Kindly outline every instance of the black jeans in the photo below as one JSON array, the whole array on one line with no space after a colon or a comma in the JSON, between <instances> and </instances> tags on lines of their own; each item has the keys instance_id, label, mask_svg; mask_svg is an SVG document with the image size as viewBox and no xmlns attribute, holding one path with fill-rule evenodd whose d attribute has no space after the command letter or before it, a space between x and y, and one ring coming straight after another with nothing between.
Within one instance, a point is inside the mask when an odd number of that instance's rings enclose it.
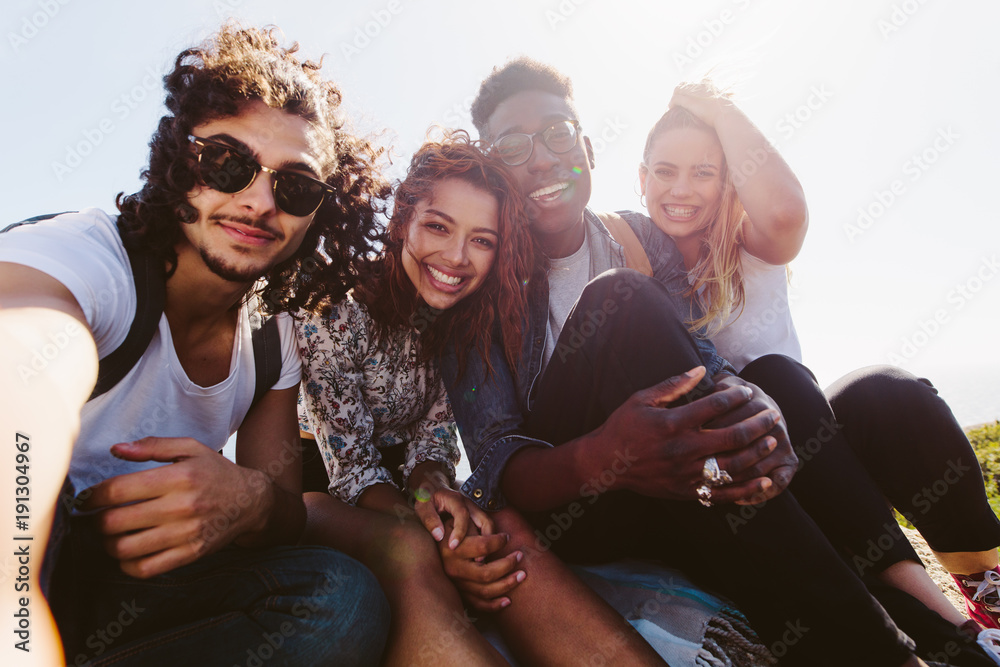
<instances>
[{"instance_id":1,"label":"black jeans","mask_svg":"<svg viewBox=\"0 0 1000 667\"><path fill-rule=\"evenodd\" d=\"M557 553L570 561L599 561L628 556L652 558L679 569L699 583L732 599L783 665L899 665L909 656L909 643L790 491L756 507L720 506L705 508L693 501L660 500L625 492L603 492L600 478L584 485L581 500L551 512L537 513L529 518L541 529L559 526L559 538L550 542ZM702 364L672 298L659 283L626 270L614 270L590 282L563 328L557 348L537 387L527 426L529 434L557 445L595 429L633 393ZM623 281L635 288L629 291L618 289ZM628 292L628 299L614 297Z\"/></svg>"}]
</instances>

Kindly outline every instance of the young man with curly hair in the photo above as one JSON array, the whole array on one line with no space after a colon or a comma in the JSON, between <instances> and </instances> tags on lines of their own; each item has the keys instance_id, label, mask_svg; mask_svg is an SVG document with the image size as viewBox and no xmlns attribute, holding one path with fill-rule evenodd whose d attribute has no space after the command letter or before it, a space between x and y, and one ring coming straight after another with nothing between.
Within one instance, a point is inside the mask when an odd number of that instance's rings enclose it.
<instances>
[{"instance_id":1,"label":"young man with curly hair","mask_svg":"<svg viewBox=\"0 0 1000 667\"><path fill-rule=\"evenodd\" d=\"M165 80L167 114L158 123L141 192L119 199L117 217L93 208L18 227L0 235L0 342L6 364L18 372L5 399L4 434L16 436L32 477L31 504L35 525L46 529L30 543L32 573L15 605L29 603L36 633L22 650L46 651L40 588L45 587L70 664L174 664L181 658L200 664L372 664L379 659L388 626L388 606L373 576L360 564L332 549L296 546L304 525L296 407L300 368L289 312L321 298L341 298L353 284L356 258L369 254L387 189L374 166L379 152L344 128L338 87L320 77L318 65L296 58L297 47L283 48L273 32L227 26L200 46L183 51ZM137 292L133 268L151 266L150 293L165 285L159 324L134 367L111 388L91 398L99 360L123 344L137 309L149 308L150 294ZM261 314L246 305L252 292L259 292L260 310L275 317L280 340L280 371L271 389L259 392L250 321ZM237 430L236 464L217 453ZM47 525L55 517L44 573L38 582ZM312 277L321 270L326 275L320 294Z\"/></svg>"}]
</instances>

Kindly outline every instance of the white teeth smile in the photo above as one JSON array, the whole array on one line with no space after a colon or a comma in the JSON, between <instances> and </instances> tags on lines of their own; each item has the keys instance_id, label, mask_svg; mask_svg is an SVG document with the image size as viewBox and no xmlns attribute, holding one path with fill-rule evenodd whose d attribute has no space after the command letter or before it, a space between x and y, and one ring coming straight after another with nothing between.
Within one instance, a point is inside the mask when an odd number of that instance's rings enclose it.
<instances>
[{"instance_id":1,"label":"white teeth smile","mask_svg":"<svg viewBox=\"0 0 1000 667\"><path fill-rule=\"evenodd\" d=\"M538 199L562 191L569 187L570 183L568 182L564 182L562 183L558 183L535 190L529 194L529 198L534 199Z\"/></svg>"},{"instance_id":2,"label":"white teeth smile","mask_svg":"<svg viewBox=\"0 0 1000 667\"><path fill-rule=\"evenodd\" d=\"M668 216L676 218L686 218L693 217L696 213L698 209L697 207L687 206L675 206L665 205L664 209Z\"/></svg>"},{"instance_id":3,"label":"white teeth smile","mask_svg":"<svg viewBox=\"0 0 1000 667\"><path fill-rule=\"evenodd\" d=\"M454 276L450 276L428 265L428 270L433 278L438 281L453 286L457 286L463 281L463 277Z\"/></svg>"}]
</instances>

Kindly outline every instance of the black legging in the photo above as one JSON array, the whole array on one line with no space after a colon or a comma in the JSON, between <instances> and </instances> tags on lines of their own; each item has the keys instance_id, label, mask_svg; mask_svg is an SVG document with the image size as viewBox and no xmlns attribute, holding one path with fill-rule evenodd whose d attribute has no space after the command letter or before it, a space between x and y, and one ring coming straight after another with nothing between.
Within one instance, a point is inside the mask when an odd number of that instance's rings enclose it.
<instances>
[{"instance_id":1,"label":"black legging","mask_svg":"<svg viewBox=\"0 0 1000 667\"><path fill-rule=\"evenodd\" d=\"M653 558L678 568L698 582L731 598L745 613L768 647L787 665L899 665L910 655L906 641L790 491L756 507L719 506L705 508L696 503L655 499L626 492L600 492L600 478L581 491L582 500L553 511L537 513L530 517L553 550L572 561L594 561L629 556ZM554 354L533 396L534 404L527 425L528 434L558 445L594 429L633 393L702 363L671 297L661 284L628 270L614 270L590 282L564 326ZM959 664L990 664L973 658Z\"/></svg>"},{"instance_id":2,"label":"black legging","mask_svg":"<svg viewBox=\"0 0 1000 667\"><path fill-rule=\"evenodd\" d=\"M948 407L928 383L894 367L874 367L857 371L831 387L829 403L809 370L798 362L780 355L766 355L749 364L739 375L762 388L780 404L800 460L800 468L789 488L904 632L916 640L921 657L948 655L947 643L962 640L951 625L905 593L881 583L874 575L903 560L921 561L893 517L887 498L917 526L934 547L942 551L986 550L1000 544L1000 526L987 501L979 467L969 443ZM937 502L929 502L923 493L936 493Z\"/></svg>"},{"instance_id":3,"label":"black legging","mask_svg":"<svg viewBox=\"0 0 1000 667\"><path fill-rule=\"evenodd\" d=\"M788 424L798 432L793 441L807 444L800 453L802 465L793 490L805 506L807 493L814 490L819 512L824 505L838 505L852 516L846 530L866 536L865 542L852 542L849 534L834 540L837 519L821 523L830 540L849 547L858 555L857 565L862 574L868 560L876 572L903 558L917 559L910 548L886 549L884 522L893 517L875 507L874 498L885 499L917 527L932 548L940 552L983 551L1000 546L1000 522L989 505L975 453L950 410L930 382L893 366L872 366L852 372L827 389L828 405L820 393L814 377L803 365L780 355L769 355L753 361L739 374L776 399L790 418L796 414L813 415L811 424ZM814 475L809 462L820 461L824 467L832 466L837 470L826 475ZM814 452L828 443L832 451L817 456ZM884 552L882 557L874 560L868 554ZM866 539L873 539L877 548L873 550ZM848 485L843 480L865 481ZM819 518L810 503L809 512ZM805 489L804 479L813 485Z\"/></svg>"},{"instance_id":4,"label":"black legging","mask_svg":"<svg viewBox=\"0 0 1000 667\"><path fill-rule=\"evenodd\" d=\"M940 552L985 551L1000 546L1000 523L987 500L981 469L969 442L950 409L929 381L892 366L872 366L855 371L834 383L825 391L854 452L894 507L914 524L933 549Z\"/></svg>"}]
</instances>

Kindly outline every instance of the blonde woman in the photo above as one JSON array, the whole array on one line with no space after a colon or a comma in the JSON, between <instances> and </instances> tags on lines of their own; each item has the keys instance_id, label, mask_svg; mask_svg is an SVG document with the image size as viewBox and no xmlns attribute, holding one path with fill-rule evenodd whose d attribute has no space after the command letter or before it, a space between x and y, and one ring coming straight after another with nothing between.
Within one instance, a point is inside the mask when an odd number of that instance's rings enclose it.
<instances>
[{"instance_id":1,"label":"blonde woman","mask_svg":"<svg viewBox=\"0 0 1000 667\"><path fill-rule=\"evenodd\" d=\"M667 111L649 133L638 175L650 219L675 241L684 259L692 290L706 313L691 326L704 326L722 356L734 364L743 378L760 386L780 403L802 463L791 490L870 586L903 629L920 641L935 641L935 617L925 617L903 590L954 625L975 631L933 584L887 509L884 498L917 526L966 598L969 615L984 628L1000 628L999 578L996 546L1000 543L1000 523L988 505L974 454L950 410L930 383L893 367L870 367L851 374L828 388L828 401L801 360L801 351L788 306L786 264L798 254L808 227L804 192L788 165L740 109L708 82L678 86ZM948 474L949 491L929 503L923 491ZM953 472L957 464L967 475Z\"/></svg>"}]
</instances>

